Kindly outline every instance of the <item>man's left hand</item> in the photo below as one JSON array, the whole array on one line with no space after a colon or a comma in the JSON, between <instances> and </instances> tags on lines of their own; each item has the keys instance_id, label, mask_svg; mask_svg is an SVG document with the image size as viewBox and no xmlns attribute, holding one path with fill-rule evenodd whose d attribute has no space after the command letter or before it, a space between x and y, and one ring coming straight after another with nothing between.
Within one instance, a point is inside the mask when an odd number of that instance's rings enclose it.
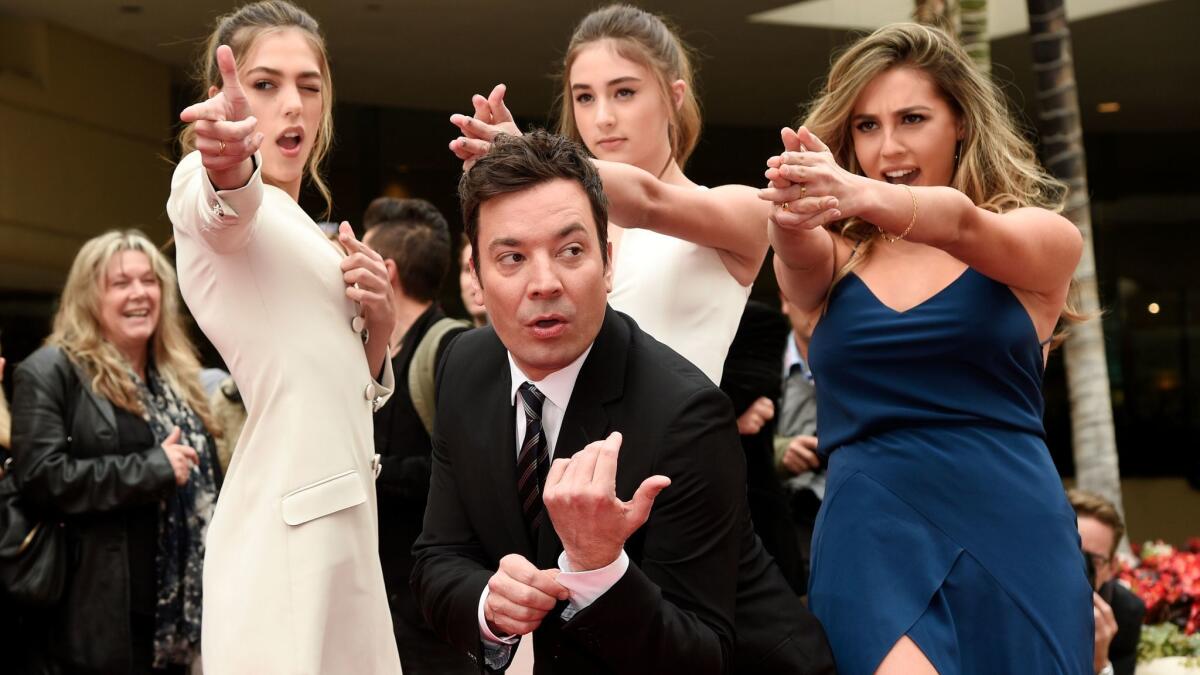
<instances>
[{"instance_id":1,"label":"man's left hand","mask_svg":"<svg viewBox=\"0 0 1200 675\"><path fill-rule=\"evenodd\" d=\"M670 484L670 479L659 474L645 479L628 503L620 501L615 493L618 458L623 436L615 431L605 440L591 443L569 459L555 459L549 472L543 494L544 505L562 542L573 572L581 572L602 568L617 559L625 542L647 519L656 496Z\"/></svg>"},{"instance_id":2,"label":"man's left hand","mask_svg":"<svg viewBox=\"0 0 1200 675\"><path fill-rule=\"evenodd\" d=\"M1098 674L1109 664L1109 649L1112 641L1118 631L1118 627L1112 610L1109 604L1102 599L1100 595L1094 592L1093 597L1095 628L1094 653L1094 669Z\"/></svg>"}]
</instances>

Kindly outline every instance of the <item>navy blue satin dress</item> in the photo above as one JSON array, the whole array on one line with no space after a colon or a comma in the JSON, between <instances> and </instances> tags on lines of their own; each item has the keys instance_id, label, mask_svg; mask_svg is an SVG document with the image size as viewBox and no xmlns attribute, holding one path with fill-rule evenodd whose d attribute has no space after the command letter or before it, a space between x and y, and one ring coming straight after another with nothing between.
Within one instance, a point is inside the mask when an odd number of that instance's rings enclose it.
<instances>
[{"instance_id":1,"label":"navy blue satin dress","mask_svg":"<svg viewBox=\"0 0 1200 675\"><path fill-rule=\"evenodd\" d=\"M872 674L900 637L911 637L942 675L988 673L1091 674L1093 627L1092 602L1073 513L1043 439L1042 347L1027 311L1008 287L968 268L955 282L921 304L901 314L882 304L861 279L852 273L837 284L811 341L810 362L815 376L821 450L829 458L827 492L813 535L809 604L827 631L840 674Z\"/></svg>"}]
</instances>

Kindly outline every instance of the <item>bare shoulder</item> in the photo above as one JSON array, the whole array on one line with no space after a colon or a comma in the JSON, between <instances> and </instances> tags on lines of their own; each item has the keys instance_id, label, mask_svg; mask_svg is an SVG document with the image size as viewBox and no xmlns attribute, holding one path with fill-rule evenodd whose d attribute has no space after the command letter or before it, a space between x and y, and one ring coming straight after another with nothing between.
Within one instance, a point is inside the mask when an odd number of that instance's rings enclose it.
<instances>
[{"instance_id":1,"label":"bare shoulder","mask_svg":"<svg viewBox=\"0 0 1200 675\"><path fill-rule=\"evenodd\" d=\"M1082 248L1082 236L1077 226L1061 214L1039 207L1022 207L1005 213L1000 216L1012 223L1027 227L1032 227L1057 236L1061 236L1068 241L1078 242L1078 246Z\"/></svg>"}]
</instances>

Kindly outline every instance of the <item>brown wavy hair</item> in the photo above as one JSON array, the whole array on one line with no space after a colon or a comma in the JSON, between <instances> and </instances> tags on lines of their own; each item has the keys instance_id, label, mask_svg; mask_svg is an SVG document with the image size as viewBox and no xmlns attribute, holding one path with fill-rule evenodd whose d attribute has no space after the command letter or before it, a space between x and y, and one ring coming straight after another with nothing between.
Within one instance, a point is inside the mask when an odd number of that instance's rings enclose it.
<instances>
[{"instance_id":1,"label":"brown wavy hair","mask_svg":"<svg viewBox=\"0 0 1200 675\"><path fill-rule=\"evenodd\" d=\"M939 28L915 23L898 23L883 27L854 43L837 57L819 95L809 107L802 124L826 143L840 166L861 175L851 132L851 118L860 93L875 77L893 68L908 67L924 73L959 116L964 134L958 146L958 157L950 186L962 192L981 208L998 213L1031 206L1061 212L1068 187L1045 170L1038 161L1036 151L1023 128L1019 127L1006 107L1004 95L991 79L978 69L958 41ZM827 227L856 245L856 252L835 276L834 285L867 260L880 234L874 226L856 217L831 223ZM1062 313L1070 322L1086 319L1068 304Z\"/></svg>"},{"instance_id":2,"label":"brown wavy hair","mask_svg":"<svg viewBox=\"0 0 1200 675\"><path fill-rule=\"evenodd\" d=\"M621 57L642 65L654 73L669 111L669 139L672 157L682 169L697 145L702 124L699 102L695 90L691 49L680 39L675 31L663 18L630 5L613 4L591 12L580 21L571 37L560 74L561 90L558 96L558 133L583 144L575 122L570 80L571 67L583 48L602 40L611 40ZM681 106L670 105L673 100L670 83L680 79L687 84Z\"/></svg>"},{"instance_id":3,"label":"brown wavy hair","mask_svg":"<svg viewBox=\"0 0 1200 675\"><path fill-rule=\"evenodd\" d=\"M141 416L145 412L135 383L130 376L130 365L117 348L105 338L100 321L100 296L105 285L107 268L113 258L125 251L141 252L147 257L161 290L159 321L148 346L156 369L172 389L185 400L214 436L220 436L220 431L213 418L199 379L200 363L183 321L174 268L145 235L136 230L112 230L87 241L79 250L69 271L47 344L59 347L92 378L91 385L96 393L108 399L115 406Z\"/></svg>"},{"instance_id":4,"label":"brown wavy hair","mask_svg":"<svg viewBox=\"0 0 1200 675\"><path fill-rule=\"evenodd\" d=\"M318 190L326 204L325 217L332 210L332 194L321 173L321 165L331 148L333 137L333 122L332 118L333 90L327 50L317 22L310 14L285 0L265 0L245 5L236 10L217 19L215 28L208 38L196 63L195 78L200 87L202 98L214 86L220 89L222 81L216 58L216 50L221 45L228 45L239 62L252 48L256 40L266 35L286 29L298 29L304 37L319 60L322 84L322 106L321 119L306 166L310 183ZM182 155L195 150L195 134L191 124L181 131L178 141Z\"/></svg>"}]
</instances>

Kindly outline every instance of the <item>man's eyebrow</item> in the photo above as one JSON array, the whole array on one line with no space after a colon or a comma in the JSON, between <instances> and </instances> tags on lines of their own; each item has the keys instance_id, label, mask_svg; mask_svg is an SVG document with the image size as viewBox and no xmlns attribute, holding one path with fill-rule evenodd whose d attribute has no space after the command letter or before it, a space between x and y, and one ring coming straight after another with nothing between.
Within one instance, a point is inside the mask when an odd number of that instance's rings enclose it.
<instances>
[{"instance_id":1,"label":"man's eyebrow","mask_svg":"<svg viewBox=\"0 0 1200 675\"><path fill-rule=\"evenodd\" d=\"M497 248L516 247L521 246L523 242L515 237L507 236L501 236L492 239L488 244L488 250ZM560 239L568 237L573 234L580 232L586 233L587 229L582 222L576 221L565 226L557 232L556 236Z\"/></svg>"},{"instance_id":2,"label":"man's eyebrow","mask_svg":"<svg viewBox=\"0 0 1200 675\"><path fill-rule=\"evenodd\" d=\"M577 232L582 232L586 233L586 229L582 223L578 222L573 223L568 225L561 229L558 234L558 238L565 238Z\"/></svg>"},{"instance_id":3,"label":"man's eyebrow","mask_svg":"<svg viewBox=\"0 0 1200 675\"><path fill-rule=\"evenodd\" d=\"M498 237L491 240L488 245L489 250L502 247L516 247L521 244L520 240L510 237Z\"/></svg>"}]
</instances>

